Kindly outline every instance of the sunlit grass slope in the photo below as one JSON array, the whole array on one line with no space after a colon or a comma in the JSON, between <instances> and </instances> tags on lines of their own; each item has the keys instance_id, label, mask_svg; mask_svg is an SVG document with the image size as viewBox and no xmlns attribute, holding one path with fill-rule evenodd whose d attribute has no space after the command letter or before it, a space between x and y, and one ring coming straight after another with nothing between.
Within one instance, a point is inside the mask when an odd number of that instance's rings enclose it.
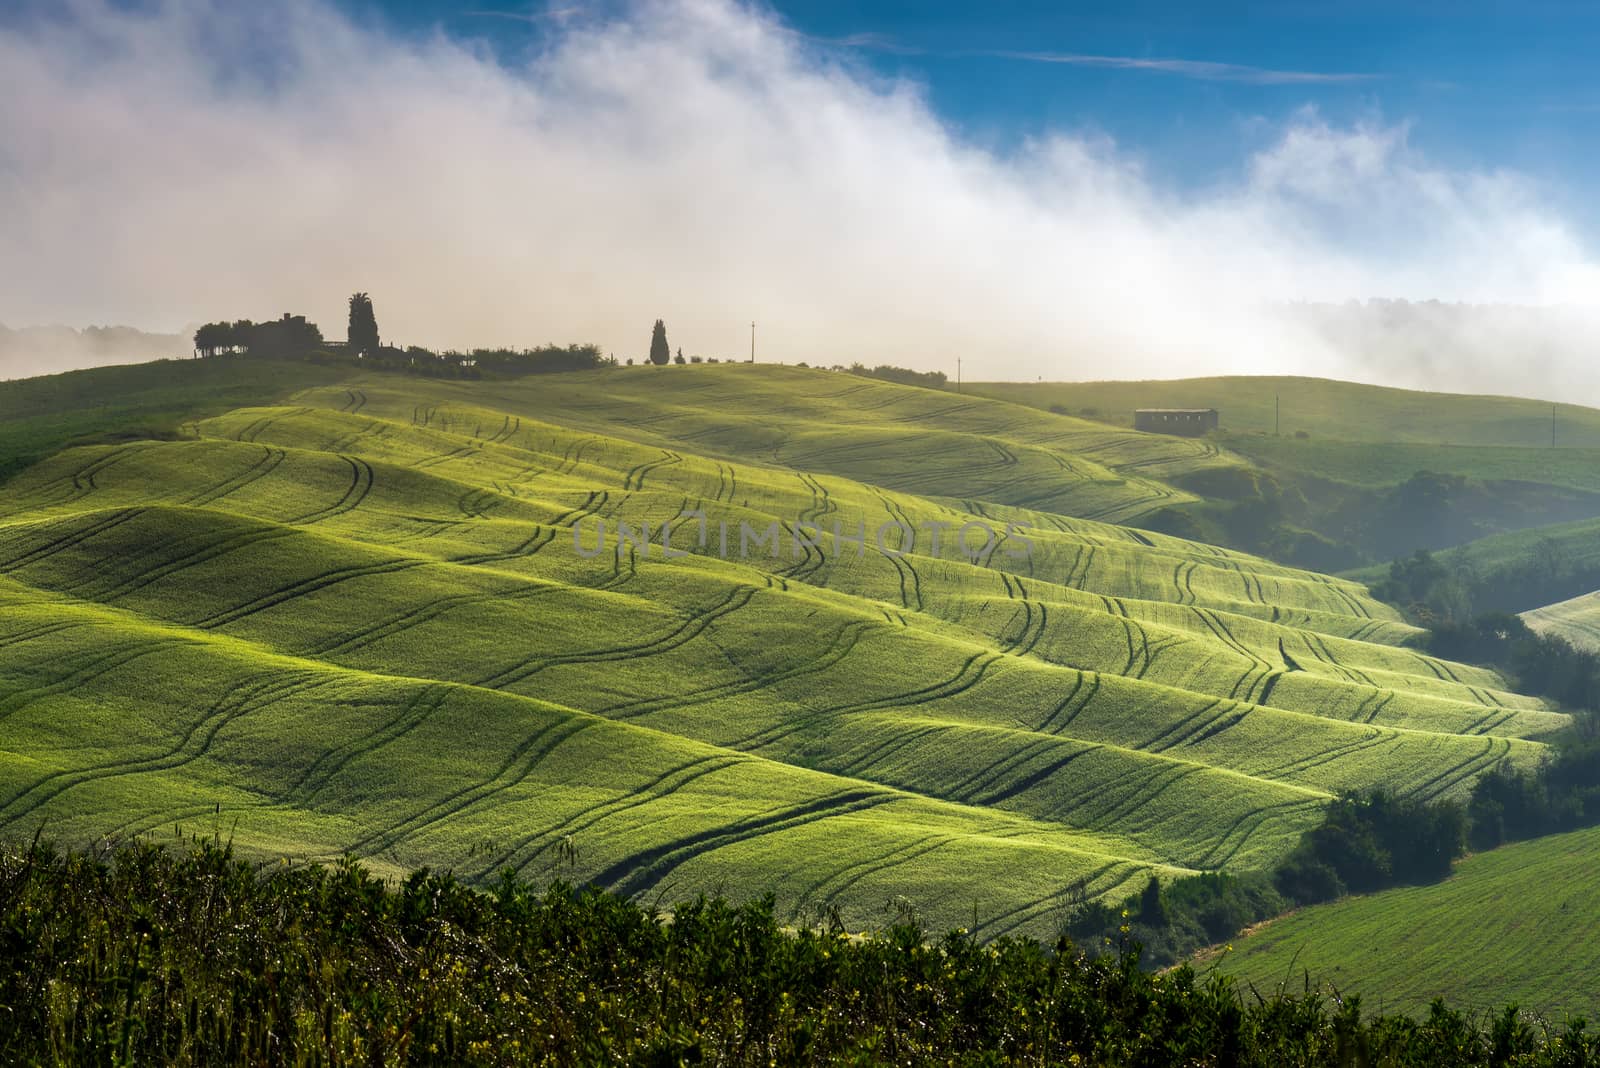
<instances>
[{"instance_id":1,"label":"sunlit grass slope","mask_svg":"<svg viewBox=\"0 0 1600 1068\"><path fill-rule=\"evenodd\" d=\"M1552 404L1544 400L1417 391L1317 378L1282 376L1223 376L1172 380L1065 383L976 383L967 387L971 392L1046 409L1055 404L1075 414L1094 408L1094 417L1121 426L1132 426L1133 409L1149 407L1214 407L1220 409L1222 429L1227 433L1292 435L1301 430L1314 439L1391 444L1462 445L1486 447L1544 448L1550 446ZM1557 443L1565 448L1600 449L1600 410L1563 403L1556 406Z\"/></svg>"},{"instance_id":2,"label":"sunlit grass slope","mask_svg":"<svg viewBox=\"0 0 1600 1068\"><path fill-rule=\"evenodd\" d=\"M192 423L185 439L72 448L25 472L0 496L0 823L74 839L222 822L248 848L303 858L351 851L394 870L426 863L485 878L508 866L533 876L558 868L637 894L774 889L791 912L835 906L862 923L901 893L937 922L979 922L983 934L1047 930L1068 884L1124 893L1145 873L1263 865L1281 856L1337 789L1377 786L1424 798L1452 794L1497 760L1535 761L1541 738L1567 721L1488 672L1400 647L1412 630L1358 584L1084 516L1128 516L1176 492L1149 475L1233 462L1195 443L1133 434L998 403L796 369L692 365L466 384L371 375ZM617 546L621 525L652 539Z\"/></svg>"},{"instance_id":3,"label":"sunlit grass slope","mask_svg":"<svg viewBox=\"0 0 1600 1068\"><path fill-rule=\"evenodd\" d=\"M162 360L143 364L82 370L0 383L0 481L72 442L170 435L180 423L197 417L214 415L246 403L269 403L299 389L337 379L338 371L303 362L271 361Z\"/></svg>"},{"instance_id":4,"label":"sunlit grass slope","mask_svg":"<svg viewBox=\"0 0 1600 1068\"><path fill-rule=\"evenodd\" d=\"M1361 996L1365 1009L1425 1013L1431 999L1442 996L1451 1006L1496 1009L1512 1001L1559 1021L1566 1012L1593 1017L1600 1000L1600 916L1593 907L1600 894L1600 827L1505 846L1461 861L1450 879L1435 885L1399 888L1310 908L1270 923L1236 941L1217 967L1265 992L1284 983L1298 993L1308 972L1314 983Z\"/></svg>"},{"instance_id":5,"label":"sunlit grass slope","mask_svg":"<svg viewBox=\"0 0 1600 1068\"><path fill-rule=\"evenodd\" d=\"M1535 631L1560 637L1577 647L1600 652L1600 591L1596 591L1555 604L1522 613L1523 620Z\"/></svg>"}]
</instances>

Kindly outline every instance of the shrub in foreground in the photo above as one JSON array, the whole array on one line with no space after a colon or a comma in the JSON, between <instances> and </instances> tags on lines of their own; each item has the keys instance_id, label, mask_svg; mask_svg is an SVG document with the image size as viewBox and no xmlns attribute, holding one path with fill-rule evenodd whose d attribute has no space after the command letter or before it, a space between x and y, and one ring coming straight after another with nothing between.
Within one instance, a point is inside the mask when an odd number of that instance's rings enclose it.
<instances>
[{"instance_id":1,"label":"shrub in foreground","mask_svg":"<svg viewBox=\"0 0 1600 1068\"><path fill-rule=\"evenodd\" d=\"M1338 1004L1311 993L1242 994L1221 978L1144 971L1126 931L1116 953L1089 958L1063 939L1053 947L1010 938L985 946L960 930L935 939L909 921L868 936L782 927L768 899L739 906L704 898L677 907L668 920L606 891L555 884L541 891L508 875L485 893L424 869L391 886L351 861L304 868L250 864L213 842L169 851L144 843L97 854L63 853L38 844L0 848L0 1061L117 1063L872 1064L1346 1065L1582 1065L1600 1058L1600 1042L1575 1025L1559 1033L1536 1029L1513 1011L1481 1022L1436 1005L1428 1019L1363 1018L1356 998Z\"/></svg>"}]
</instances>

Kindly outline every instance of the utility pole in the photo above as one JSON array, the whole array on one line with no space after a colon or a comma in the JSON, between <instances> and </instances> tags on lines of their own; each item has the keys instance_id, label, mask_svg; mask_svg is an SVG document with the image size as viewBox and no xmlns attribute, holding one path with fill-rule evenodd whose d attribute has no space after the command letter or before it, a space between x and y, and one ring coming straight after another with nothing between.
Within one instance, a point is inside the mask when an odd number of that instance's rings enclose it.
<instances>
[{"instance_id":1,"label":"utility pole","mask_svg":"<svg viewBox=\"0 0 1600 1068\"><path fill-rule=\"evenodd\" d=\"M755 363L755 331L756 325L755 321L751 321L751 351L750 362Z\"/></svg>"}]
</instances>

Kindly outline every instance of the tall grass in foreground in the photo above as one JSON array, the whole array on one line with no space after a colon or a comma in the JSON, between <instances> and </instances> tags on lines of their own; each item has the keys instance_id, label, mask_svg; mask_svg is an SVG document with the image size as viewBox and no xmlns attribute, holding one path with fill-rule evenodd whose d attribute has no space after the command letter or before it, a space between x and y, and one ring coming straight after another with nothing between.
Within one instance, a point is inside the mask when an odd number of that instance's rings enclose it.
<instances>
[{"instance_id":1,"label":"tall grass in foreground","mask_svg":"<svg viewBox=\"0 0 1600 1068\"><path fill-rule=\"evenodd\" d=\"M97 854L63 853L38 844L0 848L0 1059L5 1062L336 1064L456 1063L845 1064L1586 1065L1600 1061L1600 1041L1575 1024L1556 1034L1510 1011L1480 1022L1436 1005L1426 1020L1362 1018L1358 1004L1281 991L1260 998L1184 968L1161 976L1140 969L1136 945L1093 960L1062 940L1053 949L1025 939L982 945L961 930L931 938L904 909L891 927L863 937L832 929L790 931L776 922L768 900L742 905L703 899L677 906L669 921L616 895L557 884L542 891L508 877L487 894L426 870L388 886L352 862L293 869L244 862L223 845L202 841L170 852L145 843Z\"/></svg>"}]
</instances>

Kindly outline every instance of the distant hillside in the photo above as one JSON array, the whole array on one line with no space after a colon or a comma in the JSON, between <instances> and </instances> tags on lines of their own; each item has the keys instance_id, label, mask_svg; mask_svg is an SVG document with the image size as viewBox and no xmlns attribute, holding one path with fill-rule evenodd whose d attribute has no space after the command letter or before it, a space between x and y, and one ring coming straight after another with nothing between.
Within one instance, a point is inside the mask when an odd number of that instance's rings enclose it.
<instances>
[{"instance_id":1,"label":"distant hillside","mask_svg":"<svg viewBox=\"0 0 1600 1068\"><path fill-rule=\"evenodd\" d=\"M1221 412L1221 428L1208 438L1251 476L1220 479L1204 473L1176 476L1172 481L1203 499L1203 503L1176 503L1146 522L1164 530L1236 547L1302 566L1340 572L1367 562L1381 565L1419 549L1439 550L1500 534L1600 517L1600 410L1517 398L1429 393L1313 378L1239 376L1166 381L1023 384L981 383L967 387L975 392L1125 428L1137 407L1215 407ZM1275 402L1281 413L1282 434L1273 434ZM1553 410L1557 447L1550 448Z\"/></svg>"},{"instance_id":2,"label":"distant hillside","mask_svg":"<svg viewBox=\"0 0 1600 1068\"><path fill-rule=\"evenodd\" d=\"M61 373L0 383L0 484L18 471L71 443L174 436L182 422L215 414L244 403L275 400L304 387L334 379L338 373L308 363L230 359L163 361Z\"/></svg>"},{"instance_id":3,"label":"distant hillside","mask_svg":"<svg viewBox=\"0 0 1600 1068\"><path fill-rule=\"evenodd\" d=\"M150 333L123 326L91 326L80 330L64 326L38 326L13 329L0 324L0 378L18 378L91 367L137 363L157 359L189 356L193 341L187 335Z\"/></svg>"},{"instance_id":4,"label":"distant hillside","mask_svg":"<svg viewBox=\"0 0 1600 1068\"><path fill-rule=\"evenodd\" d=\"M1274 404L1277 399L1280 434L1290 438L1301 431L1315 439L1361 442L1548 448L1551 440L1552 401L1511 397L1426 392L1308 377L1227 376L1192 379L1066 383L970 383L966 391L1048 409L1056 406L1072 414L1132 427L1132 410L1143 407L1218 407L1223 434L1273 434ZM1600 409L1564 404L1555 404L1557 445L1600 450Z\"/></svg>"},{"instance_id":5,"label":"distant hillside","mask_svg":"<svg viewBox=\"0 0 1600 1068\"><path fill-rule=\"evenodd\" d=\"M1600 917L1593 905L1600 897L1600 827L1510 845L1462 860L1450 879L1435 885L1399 888L1305 909L1236 939L1216 967L1265 993L1280 988L1300 992L1306 972L1319 988L1361 996L1363 1010L1425 1014L1430 1000L1440 996L1453 1006L1491 1010L1515 1001L1525 1010L1543 1013L1559 1024L1564 1014L1593 1016L1600 1003Z\"/></svg>"},{"instance_id":6,"label":"distant hillside","mask_svg":"<svg viewBox=\"0 0 1600 1068\"><path fill-rule=\"evenodd\" d=\"M241 376L213 387L236 398L261 373L260 398L211 417L175 419L158 439L114 434L54 454L0 488L0 830L24 835L43 821L62 842L220 824L255 855L324 858L352 851L388 873L428 864L485 881L507 866L535 878L558 871L633 895L775 891L786 916L836 908L858 930L900 895L934 925L1048 934L1072 892L1128 894L1154 873L1266 866L1284 855L1337 791L1380 786L1418 798L1459 796L1475 774L1502 760L1531 765L1569 719L1487 671L1404 648L1413 630L1356 584L1129 525L1191 495L1169 480L1238 470L1239 461L1208 443L1143 435L1001 402L820 371L744 365L626 368L480 383L349 372L283 396L293 372L224 359L157 366L151 374ZM664 559L659 540L668 521L683 557ZM622 523L655 544L617 546Z\"/></svg>"},{"instance_id":7,"label":"distant hillside","mask_svg":"<svg viewBox=\"0 0 1600 1068\"><path fill-rule=\"evenodd\" d=\"M1563 638L1576 647L1600 651L1600 591L1591 591L1565 601L1522 613L1522 618L1533 630Z\"/></svg>"}]
</instances>

